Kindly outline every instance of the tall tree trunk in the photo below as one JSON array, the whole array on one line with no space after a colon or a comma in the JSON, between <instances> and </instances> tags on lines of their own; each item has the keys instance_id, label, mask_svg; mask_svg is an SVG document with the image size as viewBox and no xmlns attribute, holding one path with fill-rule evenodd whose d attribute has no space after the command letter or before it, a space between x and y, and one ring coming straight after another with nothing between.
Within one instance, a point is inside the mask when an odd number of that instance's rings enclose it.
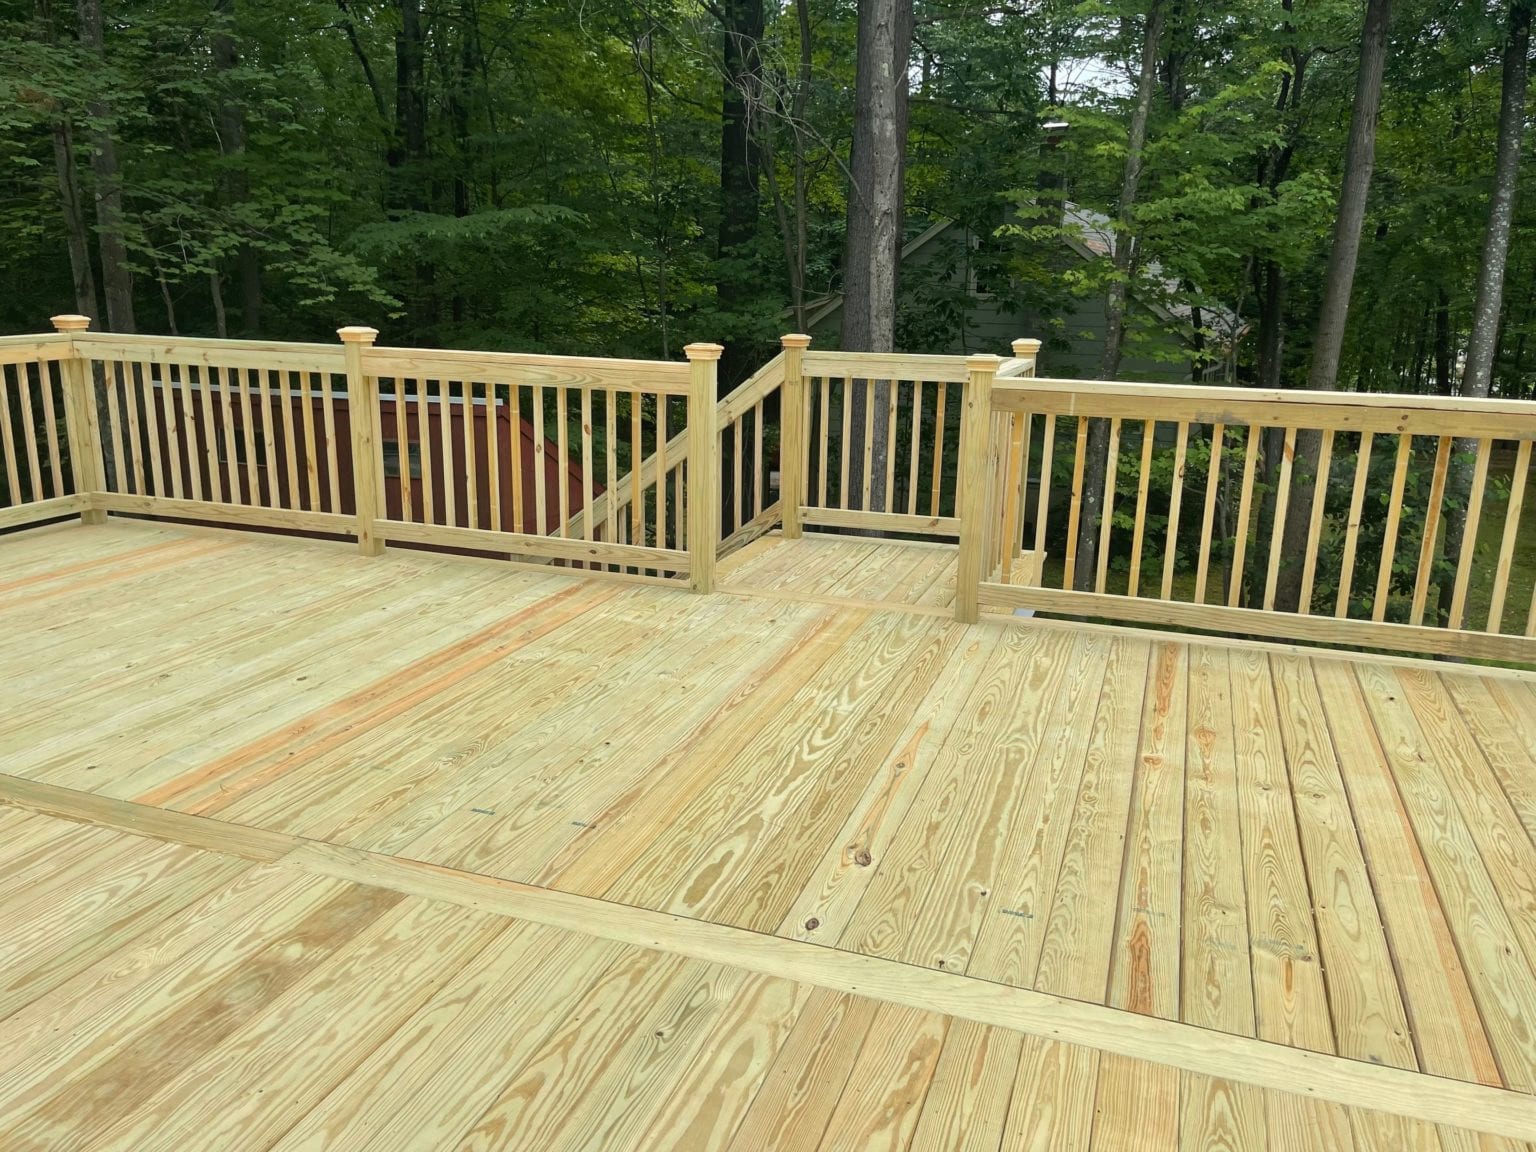
<instances>
[{"instance_id":1,"label":"tall tree trunk","mask_svg":"<svg viewBox=\"0 0 1536 1152\"><path fill-rule=\"evenodd\" d=\"M1490 394L1503 302L1503 291L1518 180L1529 69L1533 0L1511 0L1502 67L1502 90L1495 163L1494 186L1491 195L1467 353L1467 361L1460 392L1463 396L1486 397ZM1462 438L1456 442L1446 504L1448 510L1444 554L1448 571L1453 572L1463 559L1463 542L1476 441ZM1443 578L1440 585L1440 609L1443 617L1448 615L1455 582Z\"/></svg>"},{"instance_id":2,"label":"tall tree trunk","mask_svg":"<svg viewBox=\"0 0 1536 1152\"><path fill-rule=\"evenodd\" d=\"M214 0L213 11L221 22L211 38L211 54L215 70L224 78L217 114L220 153L230 163L220 192L228 204L240 204L249 198L249 183L243 160L246 149L245 115L229 76L239 64L237 48L228 24L233 18L236 0ZM247 337L259 335L262 301L260 254L249 242L242 242L236 254L236 268L240 294L242 330Z\"/></svg>"},{"instance_id":3,"label":"tall tree trunk","mask_svg":"<svg viewBox=\"0 0 1536 1152\"><path fill-rule=\"evenodd\" d=\"M850 158L847 232L844 261L844 300L841 325L841 347L847 351L893 352L904 207L904 173L908 120L908 69L914 22L912 0L859 0L854 129ZM870 465L871 511L885 511L883 479L888 452L888 413L893 400L890 381L874 382ZM850 484L856 495L849 506L862 504L866 391L862 382L850 381L844 417L852 421Z\"/></svg>"},{"instance_id":4,"label":"tall tree trunk","mask_svg":"<svg viewBox=\"0 0 1536 1152\"><path fill-rule=\"evenodd\" d=\"M77 313L99 320L100 307L89 246L89 236L79 186L71 129L67 120L59 119L52 127L54 156L60 193L61 210L64 218Z\"/></svg>"},{"instance_id":5,"label":"tall tree trunk","mask_svg":"<svg viewBox=\"0 0 1536 1152\"><path fill-rule=\"evenodd\" d=\"M1306 387L1313 390L1335 391L1374 160L1376 131L1388 39L1391 0L1368 0L1362 28L1356 88L1347 140L1341 192L1325 277L1325 286ZM1309 430L1297 436L1292 490L1283 535L1285 558L1304 556L1310 523L1313 485L1320 449L1320 434ZM1300 564L1289 562L1282 564L1276 589L1276 608L1291 612L1298 606L1302 573Z\"/></svg>"},{"instance_id":6,"label":"tall tree trunk","mask_svg":"<svg viewBox=\"0 0 1536 1152\"><path fill-rule=\"evenodd\" d=\"M132 279L124 231L121 178L110 123L111 111L105 100L96 98L86 104L93 126L90 133L91 165L95 186L95 214L108 330L130 334L136 331ZM80 42L96 60L104 60L104 38L101 0L77 0Z\"/></svg>"},{"instance_id":7,"label":"tall tree trunk","mask_svg":"<svg viewBox=\"0 0 1536 1152\"><path fill-rule=\"evenodd\" d=\"M1152 0L1145 21L1136 97L1128 129L1127 148L1114 232L1113 273L1105 304L1105 333L1099 372L1100 379L1111 380L1117 378L1123 354L1128 285L1134 258L1133 214L1138 192L1143 153L1152 101L1157 86L1158 50L1164 18L1164 0ZM1109 444L1109 424L1098 418L1090 423L1083 488L1074 585L1079 590L1091 590L1095 582L1100 523L1105 499L1105 481Z\"/></svg>"},{"instance_id":8,"label":"tall tree trunk","mask_svg":"<svg viewBox=\"0 0 1536 1152\"><path fill-rule=\"evenodd\" d=\"M762 166L758 139L760 110L757 106L763 92L760 47L765 25L762 0L722 0L718 7L722 25L722 95L720 137L719 220L717 234L716 290L718 308L725 314L726 348L720 367L720 385L723 391L737 384L748 372L754 353L743 338L749 328L743 315L758 294L749 269L752 242L757 238L760 206L759 175Z\"/></svg>"}]
</instances>

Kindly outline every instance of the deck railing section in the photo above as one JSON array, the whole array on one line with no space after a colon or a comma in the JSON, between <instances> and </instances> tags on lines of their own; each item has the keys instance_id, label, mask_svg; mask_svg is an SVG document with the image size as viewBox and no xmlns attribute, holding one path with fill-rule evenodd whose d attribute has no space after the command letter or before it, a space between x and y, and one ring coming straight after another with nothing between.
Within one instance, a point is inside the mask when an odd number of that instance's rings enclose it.
<instances>
[{"instance_id":1,"label":"deck railing section","mask_svg":"<svg viewBox=\"0 0 1536 1152\"><path fill-rule=\"evenodd\" d=\"M799 496L798 523L836 529L870 530L953 539L960 532L957 505L959 489L958 418L968 371L964 357L804 351L800 358L800 452L795 488Z\"/></svg>"},{"instance_id":2,"label":"deck railing section","mask_svg":"<svg viewBox=\"0 0 1536 1152\"><path fill-rule=\"evenodd\" d=\"M71 346L68 334L0 338L0 457L0 528L20 526L85 509L84 491L89 491L89 480L79 474L77 461L90 455L75 444L90 434L78 384L72 385Z\"/></svg>"},{"instance_id":3,"label":"deck railing section","mask_svg":"<svg viewBox=\"0 0 1536 1152\"><path fill-rule=\"evenodd\" d=\"M669 461L667 448L675 434L687 435L698 399L692 394L699 364L713 389L715 345L689 346L690 363L373 348L364 329L349 337L361 345L358 361L360 391L376 393L380 427L372 454L379 500L371 531L380 540L481 549L566 562L590 568L673 575L689 573L686 460Z\"/></svg>"},{"instance_id":4,"label":"deck railing section","mask_svg":"<svg viewBox=\"0 0 1536 1152\"><path fill-rule=\"evenodd\" d=\"M105 511L178 517L218 523L349 534L357 527L347 431L348 407L343 349L334 345L268 343L80 332L73 343L93 398L101 444L102 483L92 497L93 506Z\"/></svg>"},{"instance_id":5,"label":"deck railing section","mask_svg":"<svg viewBox=\"0 0 1536 1152\"><path fill-rule=\"evenodd\" d=\"M1047 379L987 381L986 411L976 413L964 451L983 492L975 506L976 526L961 548L978 552L976 602L959 605L963 619L983 608L1021 608L1189 628L1480 658L1536 660L1536 574L1515 559L1534 550L1522 517L1536 427L1536 403L1415 396L1307 393ZM1104 483L1091 570L1077 545L1086 518L1085 481L1096 471ZM1049 549L1062 558L1040 579L1012 580L1010 557ZM1096 458L1089 444L1094 421L1105 421L1108 450ZM1446 558L1450 538L1460 545L1455 564Z\"/></svg>"}]
</instances>

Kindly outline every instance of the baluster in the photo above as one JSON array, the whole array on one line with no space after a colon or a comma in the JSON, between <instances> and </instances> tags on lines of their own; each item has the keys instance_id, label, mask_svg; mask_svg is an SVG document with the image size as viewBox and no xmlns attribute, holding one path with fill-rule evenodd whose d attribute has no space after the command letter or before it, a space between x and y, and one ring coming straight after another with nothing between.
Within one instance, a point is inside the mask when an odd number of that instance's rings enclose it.
<instances>
[{"instance_id":1,"label":"baluster","mask_svg":"<svg viewBox=\"0 0 1536 1152\"><path fill-rule=\"evenodd\" d=\"M1335 433L1331 430L1324 430L1321 435L1306 548L1302 579L1297 610L1302 615L1309 615L1310 611L1331 469L1333 445Z\"/></svg>"},{"instance_id":2,"label":"baluster","mask_svg":"<svg viewBox=\"0 0 1536 1152\"><path fill-rule=\"evenodd\" d=\"M1380 560L1372 614L1373 621L1383 622L1390 593L1390 584L1408 468L1412 455L1412 436L1404 432L1398 436L1398 449Z\"/></svg>"}]
</instances>

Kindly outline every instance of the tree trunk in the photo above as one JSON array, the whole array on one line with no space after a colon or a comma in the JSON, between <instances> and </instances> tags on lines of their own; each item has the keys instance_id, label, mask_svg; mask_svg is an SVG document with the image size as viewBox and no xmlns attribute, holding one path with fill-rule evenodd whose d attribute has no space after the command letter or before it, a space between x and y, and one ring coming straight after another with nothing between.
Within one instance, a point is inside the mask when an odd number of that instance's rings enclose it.
<instances>
[{"instance_id":1,"label":"tree trunk","mask_svg":"<svg viewBox=\"0 0 1536 1152\"><path fill-rule=\"evenodd\" d=\"M52 129L54 155L59 186L61 209L64 218L77 313L99 320L100 308L89 246L89 236L80 193L71 129L67 120L58 119Z\"/></svg>"},{"instance_id":2,"label":"tree trunk","mask_svg":"<svg viewBox=\"0 0 1536 1152\"><path fill-rule=\"evenodd\" d=\"M846 351L894 352L904 199L904 171L908 118L908 65L913 32L913 0L859 0L854 129L850 158L851 184L848 195L848 220L844 262L844 297L840 346ZM890 381L874 382L870 465L871 511L886 511L882 482L888 455L888 417L893 398ZM849 469L852 508L862 505L866 389L863 381L849 381L844 418L852 421Z\"/></svg>"},{"instance_id":3,"label":"tree trunk","mask_svg":"<svg viewBox=\"0 0 1536 1152\"><path fill-rule=\"evenodd\" d=\"M91 119L91 166L94 179L98 245L105 297L107 328L115 332L132 333L136 331L132 279L124 231L121 178L110 126L110 108L102 99L87 102L87 111ZM98 60L104 60L103 20L101 0L77 0L80 43Z\"/></svg>"},{"instance_id":4,"label":"tree trunk","mask_svg":"<svg viewBox=\"0 0 1536 1152\"><path fill-rule=\"evenodd\" d=\"M1336 223L1326 269L1324 293L1306 387L1313 390L1335 391L1374 159L1376 131L1388 39L1391 0L1368 0L1362 28L1359 64ZM1285 557L1304 556L1310 523L1313 486L1308 481L1315 476L1320 448L1320 434L1306 430L1297 436L1293 483L1283 535ZM1299 564L1287 562L1281 568L1276 590L1276 607L1285 612L1297 609L1302 573Z\"/></svg>"},{"instance_id":5,"label":"tree trunk","mask_svg":"<svg viewBox=\"0 0 1536 1152\"><path fill-rule=\"evenodd\" d=\"M1499 329L1518 177L1528 79L1533 0L1511 0L1502 68L1502 91L1496 150L1494 185L1490 200L1461 395L1482 398L1490 394ZM1446 499L1447 517L1444 554L1448 573L1453 573L1463 558L1463 542L1476 441L1462 438L1456 442ZM1440 585L1440 610L1443 618L1448 617L1454 582L1443 578Z\"/></svg>"},{"instance_id":6,"label":"tree trunk","mask_svg":"<svg viewBox=\"0 0 1536 1152\"><path fill-rule=\"evenodd\" d=\"M211 54L215 70L225 78L217 115L220 152L226 159L244 156L246 149L245 118L243 108L235 96L228 75L238 66L238 55L234 38L228 28L228 22L232 19L236 0L214 0L214 13L223 21L211 37ZM240 289L241 323L244 334L252 338L259 334L262 302L261 274L259 253L249 242L242 242L236 254L237 277ZM249 198L249 182L241 160L228 167L220 193L228 204L238 204Z\"/></svg>"},{"instance_id":7,"label":"tree trunk","mask_svg":"<svg viewBox=\"0 0 1536 1152\"><path fill-rule=\"evenodd\" d=\"M1105 305L1105 332L1099 376L1109 381L1116 378L1122 361L1128 285L1135 253L1132 220L1142 167L1142 157L1153 96L1157 85L1158 49L1164 17L1164 0L1152 0L1146 16L1135 104L1128 129L1127 148L1115 225L1113 271ZM1106 494L1104 485L1110 439L1108 421L1097 418L1091 422L1086 446L1087 458L1084 476L1074 584L1078 590L1091 590L1095 583L1100 522Z\"/></svg>"},{"instance_id":8,"label":"tree trunk","mask_svg":"<svg viewBox=\"0 0 1536 1152\"><path fill-rule=\"evenodd\" d=\"M749 328L744 316L758 293L749 266L758 229L760 202L758 178L761 167L757 120L761 114L757 104L762 94L762 65L759 47L765 28L762 0L723 0L718 7L723 32L722 57L723 66L720 138L720 214L717 233L716 298L726 326L726 350L722 357L719 376L722 392L737 384L749 371L753 351L743 338Z\"/></svg>"}]
</instances>

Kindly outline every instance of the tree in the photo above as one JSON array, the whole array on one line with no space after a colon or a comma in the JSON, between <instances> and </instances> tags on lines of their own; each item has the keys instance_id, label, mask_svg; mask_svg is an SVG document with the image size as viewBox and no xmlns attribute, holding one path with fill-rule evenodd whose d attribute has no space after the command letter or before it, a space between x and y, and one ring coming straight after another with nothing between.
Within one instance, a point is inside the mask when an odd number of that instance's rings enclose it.
<instances>
[{"instance_id":1,"label":"tree","mask_svg":"<svg viewBox=\"0 0 1536 1152\"><path fill-rule=\"evenodd\" d=\"M1135 244L1133 225L1149 117L1157 82L1158 50L1164 18L1164 0L1151 0L1144 21L1135 99L1128 126L1125 158L1115 221L1111 274L1105 306L1105 331L1099 370L1101 379L1112 380L1118 376L1123 352L1128 285L1134 264ZM1092 590L1095 582L1101 513L1105 497L1105 470L1109 449L1109 426L1101 419L1092 421L1086 448L1088 461L1081 501L1082 508L1074 583L1078 590Z\"/></svg>"},{"instance_id":2,"label":"tree","mask_svg":"<svg viewBox=\"0 0 1536 1152\"><path fill-rule=\"evenodd\" d=\"M97 236L105 299L107 327L114 332L136 333L132 277L125 234L122 181L119 169L110 105L99 89L87 105L92 172L94 177ZM101 0L78 0L79 40L98 68L105 59L102 7Z\"/></svg>"},{"instance_id":3,"label":"tree","mask_svg":"<svg viewBox=\"0 0 1536 1152\"><path fill-rule=\"evenodd\" d=\"M856 88L848 197L841 346L845 351L894 351L904 198L904 176L908 114L908 65L913 27L913 0L858 0ZM874 475L883 475L888 451L888 421L882 417L892 402L890 381L876 381L869 464ZM862 487L863 435L866 421L864 389L849 381L852 404L845 407L845 419L853 420L852 459L860 463L850 471L850 484L856 490ZM883 511L883 486L871 484L871 511Z\"/></svg>"},{"instance_id":4,"label":"tree","mask_svg":"<svg viewBox=\"0 0 1536 1152\"><path fill-rule=\"evenodd\" d=\"M1470 338L1460 392L1462 396L1487 397L1491 389L1493 367L1499 332L1510 238L1512 232L1526 104L1533 5L1532 0L1511 0L1502 59L1501 94L1493 184L1479 269ZM1472 483L1472 455L1476 450L1475 440L1459 440L1455 446L1456 455L1448 485L1447 522L1444 554L1447 567L1454 571L1461 562L1467 518L1467 499ZM1441 581L1440 609L1448 617L1454 593L1453 580Z\"/></svg>"}]
</instances>

